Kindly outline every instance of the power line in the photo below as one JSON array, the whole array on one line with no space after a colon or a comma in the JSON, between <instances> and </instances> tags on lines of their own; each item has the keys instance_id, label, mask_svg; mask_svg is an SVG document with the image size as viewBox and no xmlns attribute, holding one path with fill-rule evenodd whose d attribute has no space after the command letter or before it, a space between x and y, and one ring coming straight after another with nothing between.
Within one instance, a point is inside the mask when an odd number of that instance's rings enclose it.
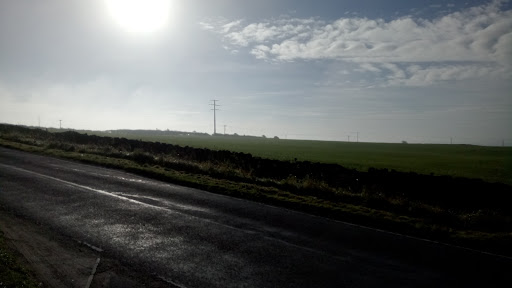
<instances>
[{"instance_id":1,"label":"power line","mask_svg":"<svg viewBox=\"0 0 512 288\"><path fill-rule=\"evenodd\" d=\"M359 140L359 132L352 132L356 134L356 141L358 144Z\"/></svg>"},{"instance_id":2,"label":"power line","mask_svg":"<svg viewBox=\"0 0 512 288\"><path fill-rule=\"evenodd\" d=\"M216 111L220 110L215 107L219 106L221 105L217 105L216 102L220 100L209 100L214 102L212 103L214 104L208 104L214 107L212 108L214 109L210 109L214 111L214 134L212 135L216 135L217 134L216 131Z\"/></svg>"}]
</instances>

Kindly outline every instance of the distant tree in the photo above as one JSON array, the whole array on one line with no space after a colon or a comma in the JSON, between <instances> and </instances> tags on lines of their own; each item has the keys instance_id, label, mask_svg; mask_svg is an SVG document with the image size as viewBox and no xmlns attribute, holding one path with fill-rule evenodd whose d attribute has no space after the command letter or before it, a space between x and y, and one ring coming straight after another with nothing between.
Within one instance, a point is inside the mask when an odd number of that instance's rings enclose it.
<instances>
[{"instance_id":1,"label":"distant tree","mask_svg":"<svg viewBox=\"0 0 512 288\"><path fill-rule=\"evenodd\" d=\"M407 141L403 140L402 143L403 144L408 144Z\"/></svg>"},{"instance_id":2,"label":"distant tree","mask_svg":"<svg viewBox=\"0 0 512 288\"><path fill-rule=\"evenodd\" d=\"M240 136L236 133L234 133L233 136Z\"/></svg>"},{"instance_id":3,"label":"distant tree","mask_svg":"<svg viewBox=\"0 0 512 288\"><path fill-rule=\"evenodd\" d=\"M278 136L274 136L273 140L274 139L279 140L279 137Z\"/></svg>"},{"instance_id":4,"label":"distant tree","mask_svg":"<svg viewBox=\"0 0 512 288\"><path fill-rule=\"evenodd\" d=\"M264 135L262 135L262 138L266 138L266 136Z\"/></svg>"}]
</instances>

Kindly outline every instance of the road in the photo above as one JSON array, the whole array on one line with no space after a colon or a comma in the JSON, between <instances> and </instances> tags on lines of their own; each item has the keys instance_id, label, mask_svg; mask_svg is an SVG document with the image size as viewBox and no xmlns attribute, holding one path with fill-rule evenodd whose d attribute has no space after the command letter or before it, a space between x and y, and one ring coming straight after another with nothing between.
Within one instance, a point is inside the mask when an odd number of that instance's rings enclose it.
<instances>
[{"instance_id":1,"label":"road","mask_svg":"<svg viewBox=\"0 0 512 288\"><path fill-rule=\"evenodd\" d=\"M16 211L65 235L102 248L102 252L180 287L435 287L493 287L503 281L510 283L511 259L350 224L162 182L115 170L0 148L0 205Z\"/></svg>"}]
</instances>

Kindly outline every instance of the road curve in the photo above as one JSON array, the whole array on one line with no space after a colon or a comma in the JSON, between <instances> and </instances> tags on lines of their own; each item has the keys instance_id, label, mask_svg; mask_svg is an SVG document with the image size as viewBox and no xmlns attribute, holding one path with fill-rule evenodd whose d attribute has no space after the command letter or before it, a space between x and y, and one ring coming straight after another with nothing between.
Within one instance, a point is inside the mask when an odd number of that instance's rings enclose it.
<instances>
[{"instance_id":1,"label":"road curve","mask_svg":"<svg viewBox=\"0 0 512 288\"><path fill-rule=\"evenodd\" d=\"M413 238L233 198L153 180L124 172L7 149L0 147L0 205L53 228L63 234L102 248L107 254L144 271L151 273L179 287L435 287L487 287L510 282L509 273L512 269L511 259Z\"/></svg>"}]
</instances>

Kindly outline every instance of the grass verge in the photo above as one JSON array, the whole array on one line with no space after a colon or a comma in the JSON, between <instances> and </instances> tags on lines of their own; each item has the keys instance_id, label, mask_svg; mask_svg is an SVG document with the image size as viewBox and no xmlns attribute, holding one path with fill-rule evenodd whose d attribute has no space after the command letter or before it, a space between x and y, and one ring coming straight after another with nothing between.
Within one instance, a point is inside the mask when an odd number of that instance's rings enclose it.
<instances>
[{"instance_id":1,"label":"grass verge","mask_svg":"<svg viewBox=\"0 0 512 288\"><path fill-rule=\"evenodd\" d=\"M22 256L16 251L7 245L4 233L0 230L0 288L23 287L31 288L34 287L41 287L40 282L35 279L28 268L21 264L20 260Z\"/></svg>"},{"instance_id":2,"label":"grass verge","mask_svg":"<svg viewBox=\"0 0 512 288\"><path fill-rule=\"evenodd\" d=\"M496 147L454 144L415 144L381 143L347 142L303 140L290 140L255 137L231 136L185 135L187 134L176 135L171 132L161 131L114 130L106 132L96 131L76 131L84 134L112 137L119 137L150 142L157 142L215 150L225 150L248 153L258 157L288 161L295 160L337 164L362 171L366 171L370 168L387 169L392 169L403 172L411 171L422 174L448 175L455 177L478 178L490 182L498 182L512 185L512 151L512 147ZM66 129L48 129L53 132L62 133Z\"/></svg>"}]
</instances>

